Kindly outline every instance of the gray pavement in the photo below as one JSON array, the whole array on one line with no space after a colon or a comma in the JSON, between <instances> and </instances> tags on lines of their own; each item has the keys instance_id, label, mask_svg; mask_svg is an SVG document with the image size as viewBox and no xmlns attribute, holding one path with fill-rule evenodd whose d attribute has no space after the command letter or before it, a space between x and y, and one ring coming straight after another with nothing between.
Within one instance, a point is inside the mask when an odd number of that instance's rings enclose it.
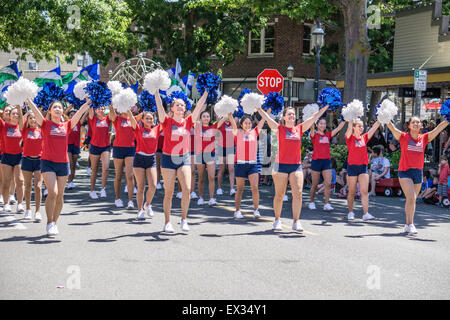
<instances>
[{"instance_id":1,"label":"gray pavement","mask_svg":"<svg viewBox=\"0 0 450 320\"><path fill-rule=\"evenodd\" d=\"M45 235L45 219L40 223L22 221L23 214L7 215L0 213L0 299L450 299L450 293L450 210L423 204L418 205L415 223L419 232L417 236L406 236L402 231L404 223L403 202L398 198L375 197L370 199L370 213L376 217L377 221L363 222L360 202L356 202L356 221L349 223L346 219L346 201L334 197L331 202L335 209L332 213L322 212L321 196L316 201L317 211L307 209L308 189L304 193L304 202L301 219L306 232L300 233L291 230L292 219L289 202L284 204L282 219L284 230L278 233L272 230L273 212L272 207L273 187L261 187L261 219L257 220L252 217L250 191L246 190L242 207L247 218L237 221L233 219L233 199L226 195L218 197L219 206L210 209L207 205L200 207L192 200L189 215L191 231L187 233L182 232L178 223L180 219L180 200L173 199L173 222L176 234L163 234L162 190L158 191L153 203L155 217L141 222L136 221L136 211L114 208L112 174L107 188L108 198L93 201L89 197L84 155L75 181L77 189L66 192L63 212L58 223L60 234L54 240ZM121 200L127 200L124 192Z\"/></svg>"}]
</instances>

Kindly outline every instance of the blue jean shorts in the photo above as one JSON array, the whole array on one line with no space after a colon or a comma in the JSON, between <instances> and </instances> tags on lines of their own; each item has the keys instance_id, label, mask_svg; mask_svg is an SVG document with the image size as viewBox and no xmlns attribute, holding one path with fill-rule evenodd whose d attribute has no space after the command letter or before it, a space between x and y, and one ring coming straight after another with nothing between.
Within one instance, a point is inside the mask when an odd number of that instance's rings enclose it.
<instances>
[{"instance_id":1,"label":"blue jean shorts","mask_svg":"<svg viewBox=\"0 0 450 320\"><path fill-rule=\"evenodd\" d=\"M329 159L317 159L315 160L311 160L311 170L318 172L321 172L325 170L331 170L331 160Z\"/></svg>"},{"instance_id":2,"label":"blue jean shorts","mask_svg":"<svg viewBox=\"0 0 450 320\"><path fill-rule=\"evenodd\" d=\"M41 162L40 157L34 157L36 158L28 157L24 156L22 159L22 163L21 167L22 171L30 171L28 172L40 171L41 169Z\"/></svg>"},{"instance_id":3,"label":"blue jean shorts","mask_svg":"<svg viewBox=\"0 0 450 320\"><path fill-rule=\"evenodd\" d=\"M16 154L12 154L4 153L2 154L1 163L7 165L8 165L13 167L17 165L21 164L22 157L22 153Z\"/></svg>"},{"instance_id":4,"label":"blue jean shorts","mask_svg":"<svg viewBox=\"0 0 450 320\"><path fill-rule=\"evenodd\" d=\"M362 174L368 174L367 165L348 165L347 168L347 172L348 176L358 176Z\"/></svg>"},{"instance_id":5,"label":"blue jean shorts","mask_svg":"<svg viewBox=\"0 0 450 320\"><path fill-rule=\"evenodd\" d=\"M195 164L201 164L206 165L206 164L215 162L216 158L215 156L215 152L202 152L204 153L196 154L195 155L194 160Z\"/></svg>"},{"instance_id":6,"label":"blue jean shorts","mask_svg":"<svg viewBox=\"0 0 450 320\"><path fill-rule=\"evenodd\" d=\"M257 163L235 163L235 177L244 178L248 178L249 175L257 173L258 175L260 172L260 168L259 168Z\"/></svg>"},{"instance_id":7,"label":"blue jean shorts","mask_svg":"<svg viewBox=\"0 0 450 320\"><path fill-rule=\"evenodd\" d=\"M128 157L134 157L136 148L134 147L114 147L113 145L113 158L118 159L124 159Z\"/></svg>"},{"instance_id":8,"label":"blue jean shorts","mask_svg":"<svg viewBox=\"0 0 450 320\"><path fill-rule=\"evenodd\" d=\"M300 164L291 164L275 163L273 169L276 172L289 174L293 172L300 171L302 171L302 165Z\"/></svg>"},{"instance_id":9,"label":"blue jean shorts","mask_svg":"<svg viewBox=\"0 0 450 320\"><path fill-rule=\"evenodd\" d=\"M47 160L41 160L41 171L42 173L49 172L53 172L58 176L68 176L69 174L69 163L60 163L54 162Z\"/></svg>"},{"instance_id":10,"label":"blue jean shorts","mask_svg":"<svg viewBox=\"0 0 450 320\"><path fill-rule=\"evenodd\" d=\"M415 168L404 171L398 171L398 177L401 178L408 178L412 180L414 184L421 184L423 181L423 171L419 169L413 169Z\"/></svg>"},{"instance_id":11,"label":"blue jean shorts","mask_svg":"<svg viewBox=\"0 0 450 320\"><path fill-rule=\"evenodd\" d=\"M69 144L68 147L68 153L75 154L80 154L80 147L77 147L73 144Z\"/></svg>"},{"instance_id":12,"label":"blue jean shorts","mask_svg":"<svg viewBox=\"0 0 450 320\"><path fill-rule=\"evenodd\" d=\"M190 153L187 153L183 155L168 155L163 153L161 159L161 168L176 170L183 166L189 166L191 165L191 161L190 157L191 157Z\"/></svg>"},{"instance_id":13,"label":"blue jean shorts","mask_svg":"<svg viewBox=\"0 0 450 320\"><path fill-rule=\"evenodd\" d=\"M146 169L156 167L156 159L154 154L150 155L144 155L137 153L136 153L134 158L133 165L134 168L141 168Z\"/></svg>"},{"instance_id":14,"label":"blue jean shorts","mask_svg":"<svg viewBox=\"0 0 450 320\"><path fill-rule=\"evenodd\" d=\"M102 147L98 147L91 144L89 148L89 150L90 154L99 156L104 152L110 152L110 146Z\"/></svg>"}]
</instances>

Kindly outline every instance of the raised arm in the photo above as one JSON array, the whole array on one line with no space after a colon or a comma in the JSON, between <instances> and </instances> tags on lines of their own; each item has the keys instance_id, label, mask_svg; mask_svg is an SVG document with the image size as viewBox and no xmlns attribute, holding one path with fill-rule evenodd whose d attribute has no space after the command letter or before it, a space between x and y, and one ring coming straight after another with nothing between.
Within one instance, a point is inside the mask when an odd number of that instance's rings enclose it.
<instances>
[{"instance_id":1,"label":"raised arm","mask_svg":"<svg viewBox=\"0 0 450 320\"><path fill-rule=\"evenodd\" d=\"M238 131L237 125L231 113L229 113L228 118L232 127L232 132L235 137L237 134L237 129Z\"/></svg>"},{"instance_id":2,"label":"raised arm","mask_svg":"<svg viewBox=\"0 0 450 320\"><path fill-rule=\"evenodd\" d=\"M313 123L310 129L311 129L309 135L310 135L310 139L314 139L313 138L315 134L315 123Z\"/></svg>"},{"instance_id":3,"label":"raised arm","mask_svg":"<svg viewBox=\"0 0 450 320\"><path fill-rule=\"evenodd\" d=\"M135 130L137 126L137 121L133 115L131 111L132 110L128 110L127 112L130 119L130 120L133 130Z\"/></svg>"},{"instance_id":4,"label":"raised arm","mask_svg":"<svg viewBox=\"0 0 450 320\"><path fill-rule=\"evenodd\" d=\"M110 110L108 115L111 122L114 122L116 120L117 116L116 112L115 111L113 106L111 105L110 104L109 110Z\"/></svg>"},{"instance_id":5,"label":"raised arm","mask_svg":"<svg viewBox=\"0 0 450 320\"><path fill-rule=\"evenodd\" d=\"M88 116L89 114L89 110L92 109L93 108L88 108L90 109L84 112L84 113L80 121L82 125L83 125L83 124Z\"/></svg>"},{"instance_id":6,"label":"raised arm","mask_svg":"<svg viewBox=\"0 0 450 320\"><path fill-rule=\"evenodd\" d=\"M201 113L202 112L206 109L206 101L208 94L206 90L205 90L202 96L196 104L196 105L193 111L192 112L192 121L195 122L198 120Z\"/></svg>"},{"instance_id":7,"label":"raised arm","mask_svg":"<svg viewBox=\"0 0 450 320\"><path fill-rule=\"evenodd\" d=\"M313 115L310 119L307 120L302 123L302 131L305 132L310 129L310 128L327 110L329 106L327 104L326 106L320 109L315 113Z\"/></svg>"},{"instance_id":8,"label":"raised arm","mask_svg":"<svg viewBox=\"0 0 450 320\"><path fill-rule=\"evenodd\" d=\"M90 106L90 101L91 100L87 99L86 103L78 110L77 111L74 115L71 120L71 129L73 129L77 124L83 115L87 110Z\"/></svg>"},{"instance_id":9,"label":"raised arm","mask_svg":"<svg viewBox=\"0 0 450 320\"><path fill-rule=\"evenodd\" d=\"M27 98L26 103L30 108L35 115L37 124L40 126L42 126L44 119L44 118L41 112L36 106L32 100L28 99Z\"/></svg>"},{"instance_id":10,"label":"raised arm","mask_svg":"<svg viewBox=\"0 0 450 320\"><path fill-rule=\"evenodd\" d=\"M18 112L19 117L19 121L18 122L20 131L22 131L22 130L24 126L24 118L22 113L22 109L21 106L17 105L16 108Z\"/></svg>"},{"instance_id":11,"label":"raised arm","mask_svg":"<svg viewBox=\"0 0 450 320\"><path fill-rule=\"evenodd\" d=\"M258 132L261 132L262 129L266 120L263 118L258 122L257 129L258 127Z\"/></svg>"},{"instance_id":12,"label":"raised arm","mask_svg":"<svg viewBox=\"0 0 450 320\"><path fill-rule=\"evenodd\" d=\"M387 124L388 129L391 131L394 137L397 141L399 141L402 133L402 131L401 131L395 127L393 123L391 122Z\"/></svg>"},{"instance_id":13,"label":"raised arm","mask_svg":"<svg viewBox=\"0 0 450 320\"><path fill-rule=\"evenodd\" d=\"M257 111L266 122L267 120L267 122L269 126L272 130L278 130L278 123L271 118L260 106Z\"/></svg>"},{"instance_id":14,"label":"raised arm","mask_svg":"<svg viewBox=\"0 0 450 320\"><path fill-rule=\"evenodd\" d=\"M378 129L381 123L377 120L374 124L370 129L368 132L368 140L370 140L374 134Z\"/></svg>"},{"instance_id":15,"label":"raised arm","mask_svg":"<svg viewBox=\"0 0 450 320\"><path fill-rule=\"evenodd\" d=\"M94 109L92 108L90 108L88 114L89 112L89 119L92 120L94 116Z\"/></svg>"},{"instance_id":16,"label":"raised arm","mask_svg":"<svg viewBox=\"0 0 450 320\"><path fill-rule=\"evenodd\" d=\"M333 130L332 131L332 135L331 133L332 137L333 137L340 132L345 125L345 121L341 121L337 127Z\"/></svg>"},{"instance_id":17,"label":"raised arm","mask_svg":"<svg viewBox=\"0 0 450 320\"><path fill-rule=\"evenodd\" d=\"M143 116L144 112L142 112L138 114L134 117L137 122L140 122Z\"/></svg>"},{"instance_id":18,"label":"raised arm","mask_svg":"<svg viewBox=\"0 0 450 320\"><path fill-rule=\"evenodd\" d=\"M348 121L348 125L347 130L345 135L347 139L350 138L351 134L352 136L353 128L353 120L349 120L351 121Z\"/></svg>"},{"instance_id":19,"label":"raised arm","mask_svg":"<svg viewBox=\"0 0 450 320\"><path fill-rule=\"evenodd\" d=\"M166 113L158 90L157 91L155 94L155 99L157 107L159 121L162 123L164 122L166 117Z\"/></svg>"},{"instance_id":20,"label":"raised arm","mask_svg":"<svg viewBox=\"0 0 450 320\"><path fill-rule=\"evenodd\" d=\"M69 105L63 113L63 114L67 116L72 109L73 107L70 103Z\"/></svg>"},{"instance_id":21,"label":"raised arm","mask_svg":"<svg viewBox=\"0 0 450 320\"><path fill-rule=\"evenodd\" d=\"M219 129L224 123L228 118L226 117L222 117L217 123L217 129Z\"/></svg>"},{"instance_id":22,"label":"raised arm","mask_svg":"<svg viewBox=\"0 0 450 320\"><path fill-rule=\"evenodd\" d=\"M440 132L446 128L449 123L445 118L437 127L430 132L429 131L428 138L428 142L430 142L438 136Z\"/></svg>"}]
</instances>

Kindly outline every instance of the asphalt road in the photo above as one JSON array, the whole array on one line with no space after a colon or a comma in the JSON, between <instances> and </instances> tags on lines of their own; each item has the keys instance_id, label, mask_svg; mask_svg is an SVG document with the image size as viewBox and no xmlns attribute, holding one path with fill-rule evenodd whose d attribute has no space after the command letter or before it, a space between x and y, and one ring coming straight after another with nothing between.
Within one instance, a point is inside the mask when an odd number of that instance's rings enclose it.
<instances>
[{"instance_id":1,"label":"asphalt road","mask_svg":"<svg viewBox=\"0 0 450 320\"><path fill-rule=\"evenodd\" d=\"M108 198L94 201L88 197L88 177L83 163L75 181L77 189L66 192L63 212L58 223L60 235L53 239L46 237L45 223L25 222L21 214L7 215L0 213L0 299L286 299L450 299L450 293L450 210L423 204L418 205L415 223L419 233L415 237L407 236L402 232L404 223L403 202L398 198L375 197L370 200L370 213L376 217L377 221L363 222L360 202L356 203L356 221L349 223L346 219L346 200L333 198L331 203L336 209L331 213L322 212L321 196L316 203L319 210L311 211L304 202L301 218L305 231L300 233L291 230L292 219L289 202L284 204L282 216L284 230L278 233L272 230L273 213L272 202L274 192L272 187L261 187L261 220L252 217L250 191L246 189L242 207L247 218L237 221L233 219L233 199L225 195L218 198L219 206L210 209L207 205L200 207L193 200L189 213L190 233L182 233L178 223L180 218L180 200L174 199L172 220L176 234L163 234L162 190L158 191L153 203L155 217L141 222L136 221L136 211L114 208L112 174L107 188Z\"/></svg>"}]
</instances>

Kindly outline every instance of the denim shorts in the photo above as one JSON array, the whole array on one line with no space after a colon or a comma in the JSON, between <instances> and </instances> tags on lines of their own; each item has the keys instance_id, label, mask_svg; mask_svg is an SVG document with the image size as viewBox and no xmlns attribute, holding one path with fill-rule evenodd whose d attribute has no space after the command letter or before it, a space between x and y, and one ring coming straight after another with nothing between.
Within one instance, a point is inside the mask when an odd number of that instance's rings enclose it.
<instances>
[{"instance_id":1,"label":"denim shorts","mask_svg":"<svg viewBox=\"0 0 450 320\"><path fill-rule=\"evenodd\" d=\"M318 172L321 172L325 170L331 170L331 160L329 159L317 159L315 160L311 160L311 170Z\"/></svg>"},{"instance_id":2,"label":"denim shorts","mask_svg":"<svg viewBox=\"0 0 450 320\"><path fill-rule=\"evenodd\" d=\"M248 178L249 175L257 173L259 174L260 170L257 163L235 163L235 177L244 178Z\"/></svg>"},{"instance_id":3,"label":"denim shorts","mask_svg":"<svg viewBox=\"0 0 450 320\"><path fill-rule=\"evenodd\" d=\"M195 155L194 160L195 164L201 164L206 165L206 164L215 162L216 158L215 157L215 152L202 152L204 153L196 154Z\"/></svg>"},{"instance_id":4,"label":"denim shorts","mask_svg":"<svg viewBox=\"0 0 450 320\"><path fill-rule=\"evenodd\" d=\"M42 173L49 172L53 172L58 176L68 176L69 174L69 163L60 163L54 162L47 160L41 160L41 171Z\"/></svg>"},{"instance_id":5,"label":"denim shorts","mask_svg":"<svg viewBox=\"0 0 450 320\"><path fill-rule=\"evenodd\" d=\"M40 171L41 169L41 161L40 157L34 157L36 158L28 157L24 156L22 159L22 163L21 168L23 171L30 171L28 172Z\"/></svg>"},{"instance_id":6,"label":"denim shorts","mask_svg":"<svg viewBox=\"0 0 450 320\"><path fill-rule=\"evenodd\" d=\"M114 147L113 145L113 158L118 159L124 159L128 157L134 157L136 148L134 147Z\"/></svg>"},{"instance_id":7,"label":"denim shorts","mask_svg":"<svg viewBox=\"0 0 450 320\"><path fill-rule=\"evenodd\" d=\"M300 164L291 164L275 163L273 169L276 172L289 174L293 172L300 171L302 171L302 165Z\"/></svg>"},{"instance_id":8,"label":"denim shorts","mask_svg":"<svg viewBox=\"0 0 450 320\"><path fill-rule=\"evenodd\" d=\"M163 153L161 159L161 168L176 170L183 166L189 166L191 165L191 161L190 157L191 157L190 153L187 153L183 155L168 155Z\"/></svg>"},{"instance_id":9,"label":"denim shorts","mask_svg":"<svg viewBox=\"0 0 450 320\"><path fill-rule=\"evenodd\" d=\"M133 165L134 168L141 168L146 169L156 167L156 159L154 154L150 155L144 155L137 153L136 153L134 158Z\"/></svg>"},{"instance_id":10,"label":"denim shorts","mask_svg":"<svg viewBox=\"0 0 450 320\"><path fill-rule=\"evenodd\" d=\"M347 172L348 176L358 176L362 174L368 174L367 165L348 165L347 168Z\"/></svg>"},{"instance_id":11,"label":"denim shorts","mask_svg":"<svg viewBox=\"0 0 450 320\"><path fill-rule=\"evenodd\" d=\"M100 155L104 152L110 152L110 146L102 147L98 147L91 144L89 148L89 153L93 155Z\"/></svg>"},{"instance_id":12,"label":"denim shorts","mask_svg":"<svg viewBox=\"0 0 450 320\"><path fill-rule=\"evenodd\" d=\"M2 154L1 163L7 165L8 165L13 167L17 165L21 164L22 157L22 153L16 154L12 154L4 153Z\"/></svg>"},{"instance_id":13,"label":"denim shorts","mask_svg":"<svg viewBox=\"0 0 450 320\"><path fill-rule=\"evenodd\" d=\"M413 169L415 168L404 171L398 171L398 177L401 178L408 178L412 180L414 184L421 184L423 181L423 171L419 169Z\"/></svg>"},{"instance_id":14,"label":"denim shorts","mask_svg":"<svg viewBox=\"0 0 450 320\"><path fill-rule=\"evenodd\" d=\"M68 147L68 153L75 154L80 154L80 147L77 147L73 144L69 144Z\"/></svg>"}]
</instances>

